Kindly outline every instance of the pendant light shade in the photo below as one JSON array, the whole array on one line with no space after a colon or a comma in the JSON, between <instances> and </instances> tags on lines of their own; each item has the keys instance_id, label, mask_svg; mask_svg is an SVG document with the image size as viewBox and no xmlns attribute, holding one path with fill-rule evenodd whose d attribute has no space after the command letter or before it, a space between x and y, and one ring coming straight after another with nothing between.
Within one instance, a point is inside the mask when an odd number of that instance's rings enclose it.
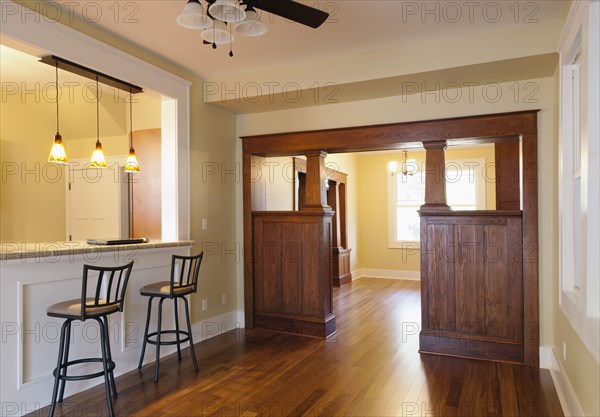
<instances>
[{"instance_id":1,"label":"pendant light shade","mask_svg":"<svg viewBox=\"0 0 600 417\"><path fill-rule=\"evenodd\" d=\"M99 127L99 106L100 98L99 93L98 76L96 76L96 106L97 128L97 139L94 151L92 155L90 165L93 167L102 168L106 168L107 166L105 158L100 140Z\"/></svg>"},{"instance_id":2,"label":"pendant light shade","mask_svg":"<svg viewBox=\"0 0 600 417\"><path fill-rule=\"evenodd\" d=\"M57 130L48 160L48 162L58 163L63 164L68 162L64 145L62 141L62 137L59 132L59 95L58 72L58 63L55 63L55 71L56 93L56 116Z\"/></svg>"},{"instance_id":3,"label":"pendant light shade","mask_svg":"<svg viewBox=\"0 0 600 417\"><path fill-rule=\"evenodd\" d=\"M211 16L220 21L224 22L233 23L237 23L243 21L246 17L246 13L244 9L238 0L217 0L210 5L208 10Z\"/></svg>"},{"instance_id":4,"label":"pendant light shade","mask_svg":"<svg viewBox=\"0 0 600 417\"><path fill-rule=\"evenodd\" d=\"M130 107L129 111L130 119L130 145L129 154L126 163L124 167L124 171L130 173L139 172L139 166L133 145L133 128L132 119L133 121L132 114L132 93L130 89L130 94L129 101Z\"/></svg>"},{"instance_id":5,"label":"pendant light shade","mask_svg":"<svg viewBox=\"0 0 600 417\"><path fill-rule=\"evenodd\" d=\"M246 11L246 19L243 21L235 25L235 31L241 35L249 37L256 37L264 35L268 30L267 26L261 22L258 13L253 9L248 8Z\"/></svg>"},{"instance_id":6,"label":"pendant light shade","mask_svg":"<svg viewBox=\"0 0 600 417\"><path fill-rule=\"evenodd\" d=\"M60 163L63 164L68 162L65 149L62 141L62 137L58 132L55 136L53 146L52 145L50 156L49 154L48 162Z\"/></svg>"},{"instance_id":7,"label":"pendant light shade","mask_svg":"<svg viewBox=\"0 0 600 417\"><path fill-rule=\"evenodd\" d=\"M212 27L213 23L212 19L207 15L199 0L189 0L182 12L177 18L177 23L183 27L190 29L206 29Z\"/></svg>"},{"instance_id":8,"label":"pendant light shade","mask_svg":"<svg viewBox=\"0 0 600 417\"><path fill-rule=\"evenodd\" d=\"M140 171L139 166L135 152L134 148L132 146L129 151L129 153L124 169L125 172L131 172L131 173Z\"/></svg>"},{"instance_id":9,"label":"pendant light shade","mask_svg":"<svg viewBox=\"0 0 600 417\"><path fill-rule=\"evenodd\" d=\"M107 166L104 154L102 148L101 142L97 139L96 146L96 147L92 155L91 160L91 166L93 167L102 168L106 168Z\"/></svg>"},{"instance_id":10,"label":"pendant light shade","mask_svg":"<svg viewBox=\"0 0 600 417\"><path fill-rule=\"evenodd\" d=\"M207 42L213 44L219 45L220 44L227 44L233 42L233 37L229 31L226 24L221 21L214 21L212 29L204 30L201 34L202 39Z\"/></svg>"}]
</instances>

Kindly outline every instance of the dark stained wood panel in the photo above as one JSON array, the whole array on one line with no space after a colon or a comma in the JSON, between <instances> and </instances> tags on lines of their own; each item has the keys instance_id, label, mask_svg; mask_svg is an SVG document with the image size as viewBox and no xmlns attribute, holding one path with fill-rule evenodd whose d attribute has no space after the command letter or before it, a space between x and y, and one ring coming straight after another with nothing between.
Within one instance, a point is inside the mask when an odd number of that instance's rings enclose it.
<instances>
[{"instance_id":1,"label":"dark stained wood panel","mask_svg":"<svg viewBox=\"0 0 600 417\"><path fill-rule=\"evenodd\" d=\"M255 325L292 333L306 334L311 336L328 337L335 332L335 319L332 304L331 261L331 213L303 212L255 212L253 216L254 231L253 260Z\"/></svg>"},{"instance_id":2,"label":"dark stained wood panel","mask_svg":"<svg viewBox=\"0 0 600 417\"><path fill-rule=\"evenodd\" d=\"M520 201L521 197L520 186L520 144L518 140L495 143L495 155L496 179L495 183L496 189L496 209L501 210L519 210L521 205Z\"/></svg>"},{"instance_id":3,"label":"dark stained wood panel","mask_svg":"<svg viewBox=\"0 0 600 417\"><path fill-rule=\"evenodd\" d=\"M271 156L280 156L294 155L316 149L323 150L328 153L337 153L371 151L398 149L404 145L420 147L421 143L455 139L501 137L524 133L537 134L537 111L518 112L473 116L445 119L341 128L311 131L282 133L243 137L243 150L250 153Z\"/></svg>"},{"instance_id":4,"label":"dark stained wood panel","mask_svg":"<svg viewBox=\"0 0 600 417\"><path fill-rule=\"evenodd\" d=\"M421 212L422 243L421 260L425 267L421 273L423 299L422 312L421 351L442 354L522 363L524 359L524 324L522 314L523 300L523 279L521 257L522 249L521 212L475 212L449 212L436 214L427 212Z\"/></svg>"},{"instance_id":5,"label":"dark stained wood panel","mask_svg":"<svg viewBox=\"0 0 600 417\"><path fill-rule=\"evenodd\" d=\"M145 237L151 239L162 239L162 211L161 202L162 198L161 151L161 128L156 129L138 130L133 133L133 143L140 166L140 171L134 174L131 189L131 237Z\"/></svg>"}]
</instances>

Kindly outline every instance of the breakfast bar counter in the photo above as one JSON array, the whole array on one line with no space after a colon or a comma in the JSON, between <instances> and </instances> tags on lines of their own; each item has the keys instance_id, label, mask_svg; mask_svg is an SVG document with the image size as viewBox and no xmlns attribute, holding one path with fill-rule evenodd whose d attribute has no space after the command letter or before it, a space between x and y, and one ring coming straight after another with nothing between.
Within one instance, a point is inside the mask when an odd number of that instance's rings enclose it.
<instances>
[{"instance_id":1,"label":"breakfast bar counter","mask_svg":"<svg viewBox=\"0 0 600 417\"><path fill-rule=\"evenodd\" d=\"M139 357L146 312L146 300L139 293L139 289L146 284L169 279L171 254L189 255L194 242L187 240L169 242L163 241L152 241L145 243L117 245L90 245L84 242L63 242L29 243L5 242L0 247L0 319L1 326L0 361L2 393L0 415L7 416L24 415L50 403L53 383L52 371L56 365L62 320L46 316L46 308L57 302L81 297L83 264L106 266L122 265L133 260L134 265L127 289L123 313L114 314L109 321L109 337L114 360L116 364L115 377L136 368ZM99 336L97 323L92 319L73 327L71 338L72 358L98 356ZM103 382L102 378L66 384L65 403L69 401L67 396ZM93 364L81 364L81 369L74 370L78 374L96 370ZM165 307L163 323L173 323L172 309ZM161 350L161 356L172 353L175 348ZM97 411L98 404L89 404L90 410ZM153 376L151 370L147 375L150 382ZM152 355L146 355L149 362L154 360Z\"/></svg>"}]
</instances>

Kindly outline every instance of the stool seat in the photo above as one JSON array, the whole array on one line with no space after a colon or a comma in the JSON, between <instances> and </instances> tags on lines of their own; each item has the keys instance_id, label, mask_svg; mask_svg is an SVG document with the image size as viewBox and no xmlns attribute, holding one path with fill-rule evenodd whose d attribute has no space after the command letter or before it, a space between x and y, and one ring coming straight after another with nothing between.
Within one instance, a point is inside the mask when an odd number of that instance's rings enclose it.
<instances>
[{"instance_id":1,"label":"stool seat","mask_svg":"<svg viewBox=\"0 0 600 417\"><path fill-rule=\"evenodd\" d=\"M82 307L80 298L57 303L52 305L47 308L47 315L53 317L68 318L72 318L76 319L81 317L81 313ZM94 298L86 298L86 315L91 318L102 315L111 314L119 310L119 304L109 303L102 299L97 300L99 305L94 306L95 300Z\"/></svg>"},{"instance_id":2,"label":"stool seat","mask_svg":"<svg viewBox=\"0 0 600 417\"><path fill-rule=\"evenodd\" d=\"M145 286L140 289L140 294L146 296L156 296L161 297L170 296L171 292L171 281L162 281L160 282L153 283ZM173 289L173 294L179 296L186 295L194 292L194 285L187 285L178 287L174 286Z\"/></svg>"}]
</instances>

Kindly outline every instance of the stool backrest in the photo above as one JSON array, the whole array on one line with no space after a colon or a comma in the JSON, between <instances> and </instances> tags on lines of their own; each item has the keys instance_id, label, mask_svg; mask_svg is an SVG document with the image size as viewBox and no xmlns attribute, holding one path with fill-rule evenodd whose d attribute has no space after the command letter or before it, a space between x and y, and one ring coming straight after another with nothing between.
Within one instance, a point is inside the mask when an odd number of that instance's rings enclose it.
<instances>
[{"instance_id":1,"label":"stool backrest","mask_svg":"<svg viewBox=\"0 0 600 417\"><path fill-rule=\"evenodd\" d=\"M201 254L190 256L172 255L171 273L170 282L170 294L171 296L180 289L192 290L193 292L197 292L197 288L199 271L203 256L203 252L199 253Z\"/></svg>"},{"instance_id":2,"label":"stool backrest","mask_svg":"<svg viewBox=\"0 0 600 417\"><path fill-rule=\"evenodd\" d=\"M88 317L87 311L96 311L99 307L103 308L118 305L118 310L122 313L126 289L134 262L132 261L127 264L121 266L111 267L88 265L84 265L82 286L81 313L82 321Z\"/></svg>"}]
</instances>

